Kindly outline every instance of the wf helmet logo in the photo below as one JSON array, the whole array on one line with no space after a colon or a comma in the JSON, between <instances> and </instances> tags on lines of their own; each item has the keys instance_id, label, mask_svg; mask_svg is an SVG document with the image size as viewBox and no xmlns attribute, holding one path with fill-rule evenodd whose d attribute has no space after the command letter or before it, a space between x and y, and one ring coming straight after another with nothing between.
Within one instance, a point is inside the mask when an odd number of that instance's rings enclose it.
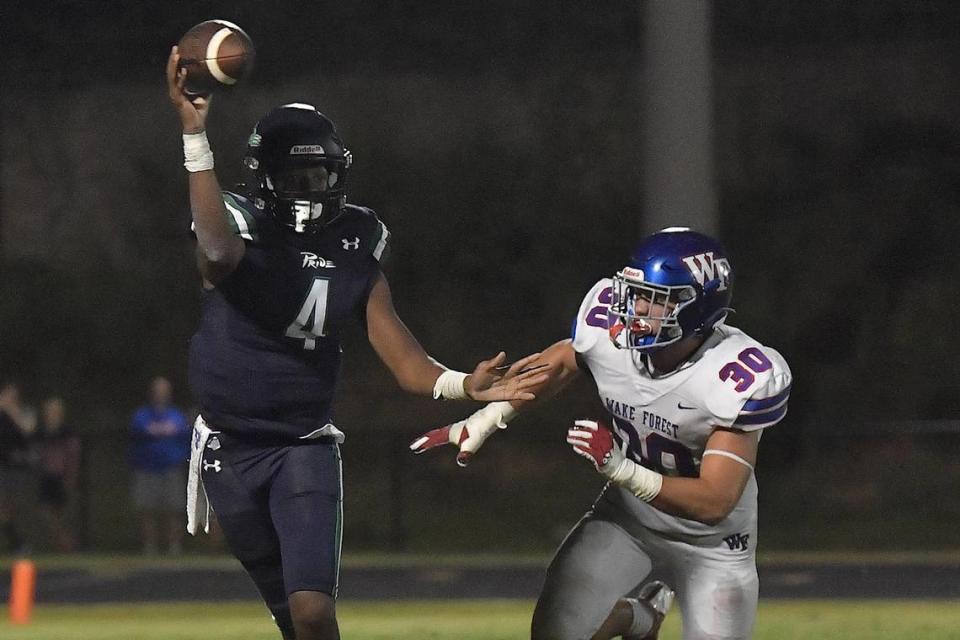
<instances>
[{"instance_id":1,"label":"wf helmet logo","mask_svg":"<svg viewBox=\"0 0 960 640\"><path fill-rule=\"evenodd\" d=\"M724 258L714 258L714 254L712 251L683 258L683 261L687 266L700 285L704 286L706 282L714 280L719 278L720 284L718 290L722 291L727 289L729 285L730 266L728 260Z\"/></svg>"}]
</instances>

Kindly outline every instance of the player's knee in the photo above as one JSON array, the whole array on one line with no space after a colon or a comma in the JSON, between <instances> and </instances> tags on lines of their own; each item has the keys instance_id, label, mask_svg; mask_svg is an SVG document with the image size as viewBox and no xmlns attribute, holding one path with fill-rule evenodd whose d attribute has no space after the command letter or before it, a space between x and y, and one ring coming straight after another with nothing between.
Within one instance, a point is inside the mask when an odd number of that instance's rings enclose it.
<instances>
[{"instance_id":1,"label":"player's knee","mask_svg":"<svg viewBox=\"0 0 960 640\"><path fill-rule=\"evenodd\" d=\"M293 623L297 633L297 640L333 640L339 637L336 620L335 601L330 595L321 592L311 591L299 591L289 595L290 612Z\"/></svg>"}]
</instances>

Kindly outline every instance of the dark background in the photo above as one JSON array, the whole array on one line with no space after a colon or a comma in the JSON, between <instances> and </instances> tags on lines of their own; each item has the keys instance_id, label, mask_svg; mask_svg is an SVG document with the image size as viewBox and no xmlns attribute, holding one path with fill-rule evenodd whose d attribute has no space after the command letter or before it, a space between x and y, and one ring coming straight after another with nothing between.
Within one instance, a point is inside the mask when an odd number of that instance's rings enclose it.
<instances>
[{"instance_id":1,"label":"dark background","mask_svg":"<svg viewBox=\"0 0 960 640\"><path fill-rule=\"evenodd\" d=\"M641 175L644 17L638 3L258 2L33 2L0 8L3 60L0 99L0 374L19 380L32 403L62 393L85 440L84 495L79 514L88 548L134 547L136 525L126 508L125 431L129 414L157 373L174 380L182 407L192 405L185 383L186 346L198 316L199 284L192 260L188 205L177 118L167 104L162 74L169 48L192 24L214 17L236 21L259 48L255 72L236 92L216 96L208 129L222 183L235 182L247 132L270 106L296 100L312 102L333 119L355 157L349 197L378 211L391 229L394 250L387 268L399 312L431 354L462 370L502 348L516 358L564 337L585 290L618 267L645 229ZM960 130L957 121L960 4L944 1L813 2L717 2L713 8L714 137L720 232L737 276L732 323L786 355L796 377L789 417L764 436L758 472L761 488L761 544L769 547L943 547L957 544L952 524L960 513L958 447L957 260ZM427 459L408 456L404 446L416 434L473 410L402 395L359 331L350 337L337 408L339 425L346 431L346 548L549 549L584 510L602 482L562 441L569 420L600 411L586 382L497 435L467 471L455 468L452 449Z\"/></svg>"}]
</instances>

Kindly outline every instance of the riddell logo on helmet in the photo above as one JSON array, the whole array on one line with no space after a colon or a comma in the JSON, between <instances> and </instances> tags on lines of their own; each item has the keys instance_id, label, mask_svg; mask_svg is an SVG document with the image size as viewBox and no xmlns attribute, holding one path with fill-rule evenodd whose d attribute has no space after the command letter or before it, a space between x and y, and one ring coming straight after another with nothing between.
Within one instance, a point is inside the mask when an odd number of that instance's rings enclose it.
<instances>
[{"instance_id":1,"label":"riddell logo on helmet","mask_svg":"<svg viewBox=\"0 0 960 640\"><path fill-rule=\"evenodd\" d=\"M304 155L325 154L325 151L322 145L294 145L290 151L290 155Z\"/></svg>"},{"instance_id":2,"label":"riddell logo on helmet","mask_svg":"<svg viewBox=\"0 0 960 640\"><path fill-rule=\"evenodd\" d=\"M624 267L621 272L624 277L640 281L644 280L644 274L643 270L637 269L630 267Z\"/></svg>"},{"instance_id":3,"label":"riddell logo on helmet","mask_svg":"<svg viewBox=\"0 0 960 640\"><path fill-rule=\"evenodd\" d=\"M720 285L718 290L722 291L727 289L729 282L730 265L727 259L723 258L714 258L713 252L708 252L683 258L683 262L687 265L693 275L702 287L706 282L720 278Z\"/></svg>"}]
</instances>

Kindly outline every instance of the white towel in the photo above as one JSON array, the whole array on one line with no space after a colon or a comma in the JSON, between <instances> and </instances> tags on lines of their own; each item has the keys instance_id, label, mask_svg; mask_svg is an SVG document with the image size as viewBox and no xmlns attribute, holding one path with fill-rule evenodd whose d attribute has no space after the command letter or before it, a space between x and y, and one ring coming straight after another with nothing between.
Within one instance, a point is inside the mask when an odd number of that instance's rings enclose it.
<instances>
[{"instance_id":1,"label":"white towel","mask_svg":"<svg viewBox=\"0 0 960 640\"><path fill-rule=\"evenodd\" d=\"M196 535L200 523L205 533L209 533L210 517L210 509L201 475L201 466L203 459L203 453L211 436L215 433L207 425L200 415L195 422L193 431L187 488L187 530L190 535Z\"/></svg>"}]
</instances>

